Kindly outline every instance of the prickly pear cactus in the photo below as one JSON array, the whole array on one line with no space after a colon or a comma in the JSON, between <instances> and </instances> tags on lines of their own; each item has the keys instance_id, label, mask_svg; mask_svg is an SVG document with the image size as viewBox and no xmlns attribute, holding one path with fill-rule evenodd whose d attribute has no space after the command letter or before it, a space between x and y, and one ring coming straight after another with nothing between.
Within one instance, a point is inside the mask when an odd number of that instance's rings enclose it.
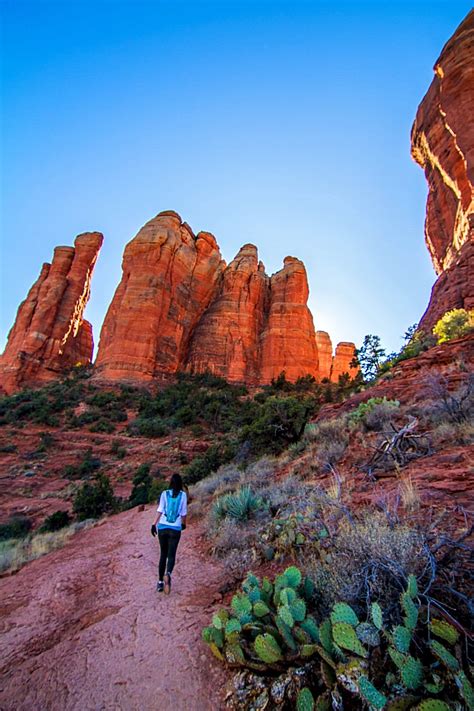
<instances>
[{"instance_id":1,"label":"prickly pear cactus","mask_svg":"<svg viewBox=\"0 0 474 711\"><path fill-rule=\"evenodd\" d=\"M282 652L275 638L270 633L266 633L256 637L254 644L255 651L258 657L264 662L268 664L273 664L282 660L283 658Z\"/></svg>"},{"instance_id":2,"label":"prickly pear cactus","mask_svg":"<svg viewBox=\"0 0 474 711\"><path fill-rule=\"evenodd\" d=\"M301 689L297 696L296 707L297 711L313 711L315 707L314 697L311 691L306 687Z\"/></svg>"},{"instance_id":3,"label":"prickly pear cactus","mask_svg":"<svg viewBox=\"0 0 474 711\"><path fill-rule=\"evenodd\" d=\"M459 637L459 634L455 628L444 620L436 619L432 619L429 626L432 633L439 638L444 640L453 646L456 643Z\"/></svg>"},{"instance_id":4,"label":"prickly pear cactus","mask_svg":"<svg viewBox=\"0 0 474 711\"><path fill-rule=\"evenodd\" d=\"M355 627L359 624L359 620L356 614L349 604L343 603L336 603L333 607L330 617L332 624L340 622L346 623Z\"/></svg>"},{"instance_id":5,"label":"prickly pear cactus","mask_svg":"<svg viewBox=\"0 0 474 711\"><path fill-rule=\"evenodd\" d=\"M360 677L358 684L360 694L365 701L373 708L379 710L383 709L387 702L387 697L376 689L372 683L365 677Z\"/></svg>"}]
</instances>

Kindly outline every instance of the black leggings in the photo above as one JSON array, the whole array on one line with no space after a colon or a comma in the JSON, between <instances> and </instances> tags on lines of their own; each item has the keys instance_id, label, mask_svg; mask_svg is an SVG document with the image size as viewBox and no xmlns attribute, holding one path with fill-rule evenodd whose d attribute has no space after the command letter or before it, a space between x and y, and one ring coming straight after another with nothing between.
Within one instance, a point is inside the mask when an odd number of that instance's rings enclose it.
<instances>
[{"instance_id":1,"label":"black leggings","mask_svg":"<svg viewBox=\"0 0 474 711\"><path fill-rule=\"evenodd\" d=\"M174 567L177 548L181 535L181 531L167 528L158 530L158 535L160 547L159 574L159 580L163 580L166 568L166 572L171 574Z\"/></svg>"}]
</instances>

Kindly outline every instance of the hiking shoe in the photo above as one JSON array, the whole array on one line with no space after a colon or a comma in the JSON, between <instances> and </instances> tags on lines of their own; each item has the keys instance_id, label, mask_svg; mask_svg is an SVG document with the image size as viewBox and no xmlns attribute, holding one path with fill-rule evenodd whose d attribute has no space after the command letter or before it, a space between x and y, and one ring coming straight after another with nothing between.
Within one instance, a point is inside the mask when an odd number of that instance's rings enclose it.
<instances>
[{"instance_id":1,"label":"hiking shoe","mask_svg":"<svg viewBox=\"0 0 474 711\"><path fill-rule=\"evenodd\" d=\"M156 588L157 592L163 592L164 590L164 582L162 581L158 581L157 584Z\"/></svg>"},{"instance_id":2,"label":"hiking shoe","mask_svg":"<svg viewBox=\"0 0 474 711\"><path fill-rule=\"evenodd\" d=\"M170 573L166 573L164 579L164 590L165 594L169 594L171 591L171 575Z\"/></svg>"}]
</instances>

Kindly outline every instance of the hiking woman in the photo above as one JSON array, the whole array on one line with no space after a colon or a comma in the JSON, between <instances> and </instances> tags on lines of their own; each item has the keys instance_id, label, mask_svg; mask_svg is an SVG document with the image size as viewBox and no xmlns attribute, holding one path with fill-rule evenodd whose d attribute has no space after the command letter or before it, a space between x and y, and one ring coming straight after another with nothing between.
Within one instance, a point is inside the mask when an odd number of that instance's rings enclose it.
<instances>
[{"instance_id":1,"label":"hiking woman","mask_svg":"<svg viewBox=\"0 0 474 711\"><path fill-rule=\"evenodd\" d=\"M154 537L158 535L160 547L159 574L157 586L157 591L169 593L171 589L171 574L174 568L176 553L182 530L186 529L187 501L187 496L184 490L181 476L175 472L170 479L169 489L161 493L156 517L151 527L151 532ZM158 533L156 526L158 522Z\"/></svg>"}]
</instances>

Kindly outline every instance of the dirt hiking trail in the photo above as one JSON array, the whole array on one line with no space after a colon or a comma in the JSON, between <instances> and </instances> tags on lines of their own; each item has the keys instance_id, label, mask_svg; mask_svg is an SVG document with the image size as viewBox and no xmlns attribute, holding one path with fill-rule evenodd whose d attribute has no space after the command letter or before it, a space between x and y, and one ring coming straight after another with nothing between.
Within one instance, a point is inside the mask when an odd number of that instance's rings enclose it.
<instances>
[{"instance_id":1,"label":"dirt hiking trail","mask_svg":"<svg viewBox=\"0 0 474 711\"><path fill-rule=\"evenodd\" d=\"M168 596L155 592L159 544L149 535L154 509L149 506L145 512L134 510L112 517L97 527L76 534L66 547L28 564L15 575L0 579L0 711L122 711L175 709L181 711L217 711L225 708L221 697L226 675L201 641L201 630L217 607L212 601L225 576L223 569L203 554L199 541L199 530L192 522L182 535L178 550L172 593Z\"/></svg>"}]
</instances>

